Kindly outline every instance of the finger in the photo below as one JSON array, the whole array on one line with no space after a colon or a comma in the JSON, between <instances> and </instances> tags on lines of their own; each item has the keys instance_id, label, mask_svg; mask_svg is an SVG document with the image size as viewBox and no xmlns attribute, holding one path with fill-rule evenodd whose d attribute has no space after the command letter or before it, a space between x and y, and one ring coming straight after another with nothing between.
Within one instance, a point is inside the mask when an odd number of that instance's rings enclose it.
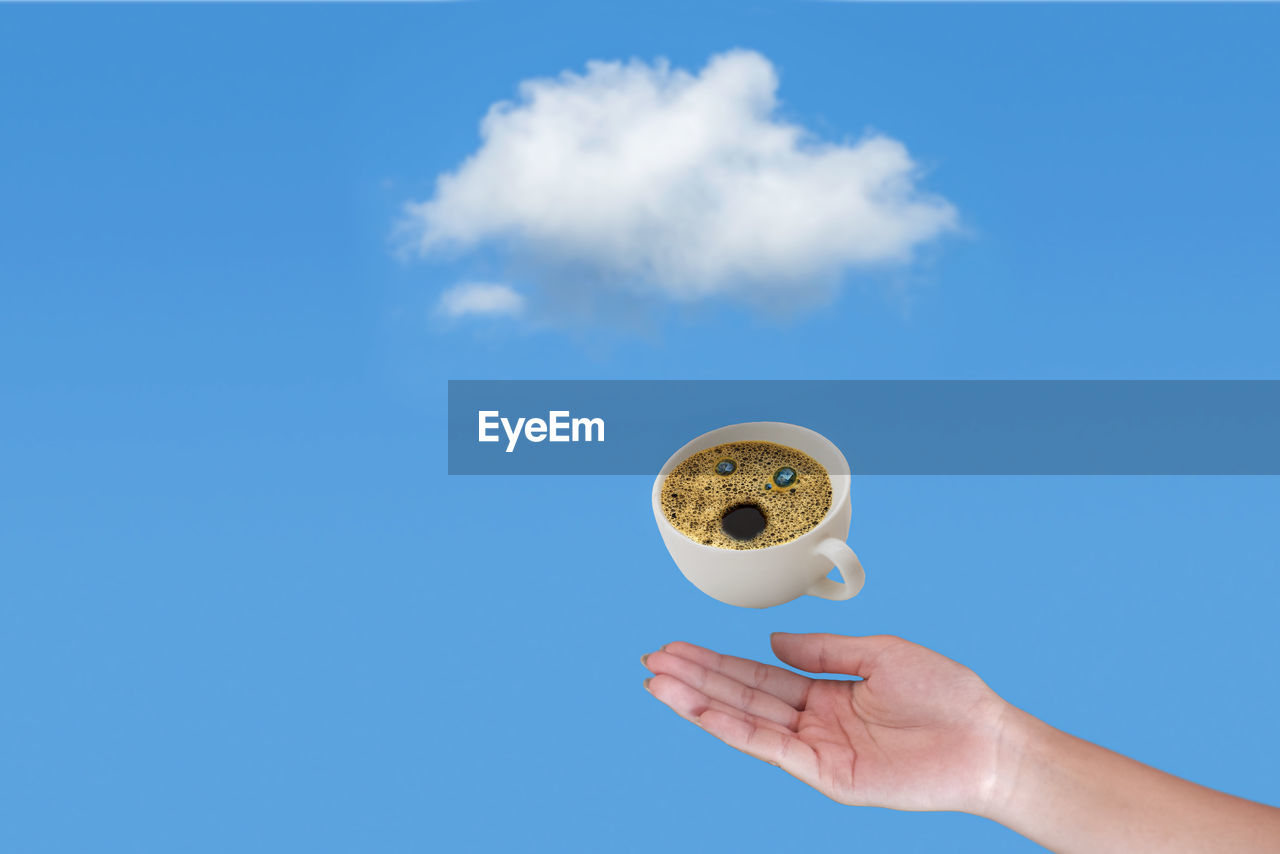
<instances>
[{"instance_id":1,"label":"finger","mask_svg":"<svg viewBox=\"0 0 1280 854\"><path fill-rule=\"evenodd\" d=\"M834 673L869 677L879 656L888 646L903 643L900 639L888 636L853 637L823 633L795 634L779 632L771 636L772 647L779 659L801 670L819 673Z\"/></svg>"},{"instance_id":2,"label":"finger","mask_svg":"<svg viewBox=\"0 0 1280 854\"><path fill-rule=\"evenodd\" d=\"M800 712L778 697L747 685L686 658L660 650L647 656L645 664L655 674L669 674L711 698L751 714L766 718L789 728L794 728L798 722Z\"/></svg>"},{"instance_id":3,"label":"finger","mask_svg":"<svg viewBox=\"0 0 1280 854\"><path fill-rule=\"evenodd\" d=\"M752 756L779 767L804 782L817 786L818 758L813 748L798 739L792 732L781 732L760 726L751 720L710 708L700 716L700 724L704 729L730 746Z\"/></svg>"},{"instance_id":4,"label":"finger","mask_svg":"<svg viewBox=\"0 0 1280 854\"><path fill-rule=\"evenodd\" d=\"M707 711L715 711L738 716L745 720L750 720L763 729L770 729L779 733L790 732L787 728L775 722L755 716L711 698L673 676L666 674L661 674L648 679L646 686L650 693L682 717L700 725L699 717Z\"/></svg>"},{"instance_id":5,"label":"finger","mask_svg":"<svg viewBox=\"0 0 1280 854\"><path fill-rule=\"evenodd\" d=\"M812 679L785 669L748 659L724 655L696 645L684 642L672 642L663 647L663 651L692 661L710 670L715 671L746 685L773 695L795 708L803 709Z\"/></svg>"}]
</instances>

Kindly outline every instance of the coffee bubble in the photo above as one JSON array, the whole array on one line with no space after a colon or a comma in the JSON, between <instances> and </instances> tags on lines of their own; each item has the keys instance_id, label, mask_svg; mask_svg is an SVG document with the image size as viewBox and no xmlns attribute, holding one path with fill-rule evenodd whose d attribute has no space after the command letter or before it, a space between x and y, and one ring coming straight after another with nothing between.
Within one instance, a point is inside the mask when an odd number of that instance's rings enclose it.
<instances>
[{"instance_id":1,"label":"coffee bubble","mask_svg":"<svg viewBox=\"0 0 1280 854\"><path fill-rule=\"evenodd\" d=\"M695 453L676 465L664 480L661 491L662 514L685 536L705 545L731 549L763 548L791 541L815 527L830 510L832 499L831 481L824 467L802 451L770 441L730 442Z\"/></svg>"}]
</instances>

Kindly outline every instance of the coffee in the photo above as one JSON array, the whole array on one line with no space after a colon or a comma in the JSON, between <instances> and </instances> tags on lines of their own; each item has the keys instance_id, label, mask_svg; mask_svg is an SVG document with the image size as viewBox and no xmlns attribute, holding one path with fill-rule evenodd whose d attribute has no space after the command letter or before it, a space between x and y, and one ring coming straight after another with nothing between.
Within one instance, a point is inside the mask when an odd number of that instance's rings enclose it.
<instances>
[{"instance_id":1,"label":"coffee","mask_svg":"<svg viewBox=\"0 0 1280 854\"><path fill-rule=\"evenodd\" d=\"M832 506L832 485L826 469L809 455L792 447L765 441L741 441L722 444L694 453L674 467L661 484L661 510L673 527L696 542L725 549L757 549L792 541L819 524Z\"/></svg>"}]
</instances>

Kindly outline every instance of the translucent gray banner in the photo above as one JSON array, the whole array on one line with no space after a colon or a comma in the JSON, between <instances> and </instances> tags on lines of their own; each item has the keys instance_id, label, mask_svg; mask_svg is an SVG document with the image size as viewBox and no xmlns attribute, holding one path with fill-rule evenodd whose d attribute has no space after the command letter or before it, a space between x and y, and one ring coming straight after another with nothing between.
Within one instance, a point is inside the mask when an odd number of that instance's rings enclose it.
<instances>
[{"instance_id":1,"label":"translucent gray banner","mask_svg":"<svg viewBox=\"0 0 1280 854\"><path fill-rule=\"evenodd\" d=\"M656 474L665 460L687 441L718 426L747 421L784 421L809 427L827 436L844 452L856 474L1037 475L1280 474L1280 381L455 381L448 387L448 468L450 474Z\"/></svg>"}]
</instances>

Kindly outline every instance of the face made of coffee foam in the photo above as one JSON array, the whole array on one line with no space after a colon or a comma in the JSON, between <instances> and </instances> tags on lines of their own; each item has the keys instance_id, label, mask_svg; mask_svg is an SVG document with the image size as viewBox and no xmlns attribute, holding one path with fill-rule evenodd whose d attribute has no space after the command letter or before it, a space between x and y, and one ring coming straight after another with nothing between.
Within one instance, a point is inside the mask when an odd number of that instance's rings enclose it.
<instances>
[{"instance_id":1,"label":"face made of coffee foam","mask_svg":"<svg viewBox=\"0 0 1280 854\"><path fill-rule=\"evenodd\" d=\"M829 475L823 466L807 454L787 446L765 441L742 441L723 444L695 453L678 464L664 479L661 490L661 504L664 515L676 529L698 543L728 549L758 549L789 542L815 527L830 510L833 494Z\"/></svg>"}]
</instances>

